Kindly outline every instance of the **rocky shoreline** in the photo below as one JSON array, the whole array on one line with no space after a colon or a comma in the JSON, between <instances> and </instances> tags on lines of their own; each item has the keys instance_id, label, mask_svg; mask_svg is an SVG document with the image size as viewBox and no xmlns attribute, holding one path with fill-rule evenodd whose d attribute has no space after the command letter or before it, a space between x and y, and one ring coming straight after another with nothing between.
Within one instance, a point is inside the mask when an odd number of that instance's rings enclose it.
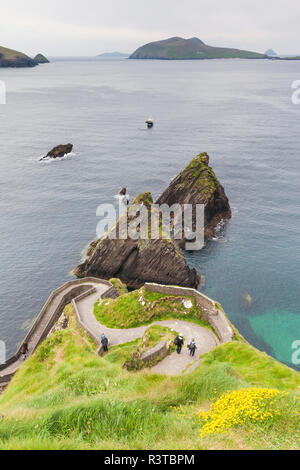
<instances>
[{"instance_id":1,"label":"rocky shoreline","mask_svg":"<svg viewBox=\"0 0 300 470\"><path fill-rule=\"evenodd\" d=\"M20 57L15 59L9 60L11 59L4 59L6 58L1 56L3 55L0 52L0 68L19 68L34 67L38 65L38 64L35 60L28 57Z\"/></svg>"}]
</instances>

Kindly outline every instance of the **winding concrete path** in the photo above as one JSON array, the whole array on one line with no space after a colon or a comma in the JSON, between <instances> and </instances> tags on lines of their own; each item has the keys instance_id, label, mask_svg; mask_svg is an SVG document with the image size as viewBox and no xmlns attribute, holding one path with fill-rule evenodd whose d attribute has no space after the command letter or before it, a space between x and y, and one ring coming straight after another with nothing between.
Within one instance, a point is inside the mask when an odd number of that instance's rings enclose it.
<instances>
[{"instance_id":1,"label":"winding concrete path","mask_svg":"<svg viewBox=\"0 0 300 470\"><path fill-rule=\"evenodd\" d=\"M94 316L94 305L101 296L111 289L112 285L106 281L90 278L72 281L53 292L37 318L26 338L29 346L29 356L33 353L51 329L49 325L54 324L52 319L57 319L66 304L73 301L75 305L81 324L100 345L101 334L105 333L109 340L111 346L124 344L141 338L151 325L131 329L112 329L100 324ZM180 356L176 353L167 357L150 371L167 375L175 375L193 370L200 362L200 356L210 351L220 344L215 334L210 330L189 322L176 320L156 321L152 325L160 325L168 327L183 335L186 341L186 345L193 339L197 342L198 348L195 358L191 358L185 346ZM23 363L18 353L0 368L0 392L8 384L12 377ZM78 289L85 292L78 296Z\"/></svg>"},{"instance_id":2,"label":"winding concrete path","mask_svg":"<svg viewBox=\"0 0 300 470\"><path fill-rule=\"evenodd\" d=\"M182 351L181 356L175 353L167 357L151 370L151 372L167 375L177 375L185 371L190 372L200 363L200 356L210 351L220 344L216 336L211 330L199 326L190 322L175 320L158 321L150 325L140 327L131 329L112 329L100 324L96 319L93 312L95 303L104 292L99 284L91 284L96 289L95 293L76 302L78 312L82 321L93 333L99 340L103 333L108 337L111 346L119 345L133 341L142 337L148 328L153 325L161 325L172 329L184 336L186 343ZM191 358L188 350L186 346L194 338L198 347L195 357Z\"/></svg>"}]
</instances>

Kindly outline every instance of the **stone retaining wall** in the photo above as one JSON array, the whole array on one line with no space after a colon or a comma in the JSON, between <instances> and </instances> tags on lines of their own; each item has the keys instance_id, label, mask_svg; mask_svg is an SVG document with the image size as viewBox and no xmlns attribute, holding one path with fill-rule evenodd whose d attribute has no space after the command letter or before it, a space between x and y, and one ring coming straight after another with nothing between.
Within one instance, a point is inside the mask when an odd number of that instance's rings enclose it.
<instances>
[{"instance_id":1,"label":"stone retaining wall","mask_svg":"<svg viewBox=\"0 0 300 470\"><path fill-rule=\"evenodd\" d=\"M145 289L151 292L155 292L169 295L194 297L197 303L198 308L201 309L203 318L209 323L217 334L222 344L232 341L234 336L234 331L229 321L223 311L219 309L217 303L195 289L172 286L168 286L151 283L145 283Z\"/></svg>"},{"instance_id":2,"label":"stone retaining wall","mask_svg":"<svg viewBox=\"0 0 300 470\"><path fill-rule=\"evenodd\" d=\"M141 359L144 363L148 363L153 361L154 360L159 357L162 361L168 354L168 350L167 343L165 342L161 342L161 343L157 345L157 346L150 350L145 352L141 357Z\"/></svg>"},{"instance_id":3,"label":"stone retaining wall","mask_svg":"<svg viewBox=\"0 0 300 470\"><path fill-rule=\"evenodd\" d=\"M51 293L48 299L23 341L22 344L26 342L29 344L30 355L37 349L37 348L47 337L49 333L61 315L64 309L74 298L78 298L83 296L90 295L92 290L89 283L94 282L100 283L105 285L109 288L113 288L112 284L108 281L99 279L97 278L89 277L87 278L70 281ZM9 382L11 380L15 373L5 374L5 369L18 362L21 352L21 344L20 346L14 355L7 360L5 364L0 365L0 382L1 383ZM59 295L67 290L66 294L62 296L61 300L54 310L49 318L47 318L47 311ZM41 325L42 330L37 338L37 331ZM30 343L32 343L34 347L30 347ZM1 371L3 371L5 375L1 375ZM88 331L89 334L93 337L92 333ZM86 331L88 329L84 327Z\"/></svg>"},{"instance_id":4,"label":"stone retaining wall","mask_svg":"<svg viewBox=\"0 0 300 470\"><path fill-rule=\"evenodd\" d=\"M64 290L73 284L68 283L63 288L59 288L51 294L43 308L30 329L23 341L22 344L26 342L26 343L30 344L31 339L35 339L35 345L34 350L30 352L33 353L37 348L47 337L51 329L54 325L58 319L67 304L71 302L72 298L80 293L84 290L85 291L88 287L81 285L76 286L64 296L59 304L43 328L42 334L38 338L34 338L37 329L43 321L46 314L50 305L57 296L59 294ZM18 360L20 356L21 344L16 353L11 358L6 361L6 363L0 366L0 372Z\"/></svg>"},{"instance_id":5,"label":"stone retaining wall","mask_svg":"<svg viewBox=\"0 0 300 470\"><path fill-rule=\"evenodd\" d=\"M113 286L105 292L101 297L101 299L117 299L119 296L119 292L118 294L117 288L116 290Z\"/></svg>"}]
</instances>

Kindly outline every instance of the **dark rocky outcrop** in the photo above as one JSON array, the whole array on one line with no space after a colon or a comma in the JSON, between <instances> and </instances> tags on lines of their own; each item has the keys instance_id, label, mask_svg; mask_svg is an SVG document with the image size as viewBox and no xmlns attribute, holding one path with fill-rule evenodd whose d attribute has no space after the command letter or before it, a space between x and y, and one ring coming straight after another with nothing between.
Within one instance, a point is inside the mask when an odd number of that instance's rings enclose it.
<instances>
[{"instance_id":1,"label":"dark rocky outcrop","mask_svg":"<svg viewBox=\"0 0 300 470\"><path fill-rule=\"evenodd\" d=\"M35 60L20 52L11 49L5 48L0 46L0 67L4 68L5 67L12 67L16 68L27 67L34 67L38 65L38 64Z\"/></svg>"},{"instance_id":2,"label":"dark rocky outcrop","mask_svg":"<svg viewBox=\"0 0 300 470\"><path fill-rule=\"evenodd\" d=\"M73 146L72 144L69 144L65 145L60 145L52 149L45 157L41 158L41 161L47 159L51 159L62 158L66 155L72 152L73 148Z\"/></svg>"},{"instance_id":3,"label":"dark rocky outcrop","mask_svg":"<svg viewBox=\"0 0 300 470\"><path fill-rule=\"evenodd\" d=\"M46 64L51 62L42 54L37 54L34 59L38 64Z\"/></svg>"},{"instance_id":4,"label":"dark rocky outcrop","mask_svg":"<svg viewBox=\"0 0 300 470\"><path fill-rule=\"evenodd\" d=\"M156 204L167 204L171 206L174 204L191 204L194 206L202 203L205 207L205 237L214 237L216 226L223 220L231 218L232 214L230 206L223 187L218 180L213 170L209 165L209 157L207 153L202 153L195 158L191 162L171 183L167 189L158 200ZM193 231L196 227L195 219L196 215L194 210L193 225Z\"/></svg>"},{"instance_id":5,"label":"dark rocky outcrop","mask_svg":"<svg viewBox=\"0 0 300 470\"><path fill-rule=\"evenodd\" d=\"M139 288L146 282L152 282L170 285L177 285L185 287L197 287L199 281L199 277L196 271L188 266L184 257L172 239L144 239L134 240L130 238L122 239L122 225L120 221L122 217L127 217L129 222L131 221L127 211L120 219L113 228L116 229L117 239L109 239L107 234L100 240L91 244L88 250L88 256L86 260L74 270L75 275L80 278L88 276L93 276L106 279L118 278L125 282L129 288ZM136 198L133 204L143 204L149 211L153 203L151 193L145 193Z\"/></svg>"}]
</instances>

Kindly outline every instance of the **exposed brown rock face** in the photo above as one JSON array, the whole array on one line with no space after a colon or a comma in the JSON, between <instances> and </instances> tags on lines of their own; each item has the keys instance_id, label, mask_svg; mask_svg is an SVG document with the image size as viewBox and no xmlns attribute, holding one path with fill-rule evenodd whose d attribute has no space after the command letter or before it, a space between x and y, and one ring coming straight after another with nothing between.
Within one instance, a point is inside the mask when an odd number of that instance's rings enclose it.
<instances>
[{"instance_id":1,"label":"exposed brown rock face","mask_svg":"<svg viewBox=\"0 0 300 470\"><path fill-rule=\"evenodd\" d=\"M82 278L88 276L93 276L106 279L119 278L131 288L139 288L146 282L153 282L170 285L178 285L186 287L197 287L199 280L197 273L194 269L189 268L184 257L179 249L171 239L143 240L121 239L113 240L104 237L97 242L93 242L90 246L88 252L88 257L85 262L78 266L74 272L77 277ZM138 204L143 203L145 207L150 208L153 201L152 197L150 193L145 193L137 198L133 204ZM116 225L117 234L121 234L120 224L119 220Z\"/></svg>"},{"instance_id":2,"label":"exposed brown rock face","mask_svg":"<svg viewBox=\"0 0 300 470\"><path fill-rule=\"evenodd\" d=\"M112 229L101 239L90 244L87 253L87 259L75 269L75 275L80 278L91 276L108 279L119 278L131 288L138 288L146 282L152 282L169 285L177 285L185 287L195 287L199 286L200 278L195 270L190 268L178 246L171 238L167 231L162 218L157 217L160 239L142 239L136 240L126 237L122 231L124 227L121 222L123 217L127 217L128 224L134 219L129 214L130 207ZM205 206L205 236L214 236L216 227L222 219L228 219L232 215L229 203L224 190L213 171L209 166L209 156L204 153L195 158L187 167L169 186L156 203L160 205L189 204L194 205L201 204ZM153 204L153 199L151 193L144 193L136 198L132 205L141 204L147 209L146 214L155 211L157 216L158 209ZM116 231L117 239L109 239L109 234ZM184 237L178 245L185 247ZM193 218L193 231L196 227L196 219ZM125 193L125 188L121 192Z\"/></svg>"},{"instance_id":3,"label":"exposed brown rock face","mask_svg":"<svg viewBox=\"0 0 300 470\"><path fill-rule=\"evenodd\" d=\"M52 159L61 158L68 154L72 152L73 148L73 146L72 144L68 144L66 145L60 145L54 148L44 157L41 160L52 158Z\"/></svg>"},{"instance_id":4,"label":"exposed brown rock face","mask_svg":"<svg viewBox=\"0 0 300 470\"><path fill-rule=\"evenodd\" d=\"M202 203L205 207L205 237L214 237L216 226L223 220L230 219L232 215L231 209L223 187L218 180L213 170L209 165L209 157L207 153L202 153L195 158L172 182L167 189L158 200L156 204L167 204L171 206L174 204L191 204L194 206ZM196 227L195 214L193 220L193 231Z\"/></svg>"}]
</instances>

